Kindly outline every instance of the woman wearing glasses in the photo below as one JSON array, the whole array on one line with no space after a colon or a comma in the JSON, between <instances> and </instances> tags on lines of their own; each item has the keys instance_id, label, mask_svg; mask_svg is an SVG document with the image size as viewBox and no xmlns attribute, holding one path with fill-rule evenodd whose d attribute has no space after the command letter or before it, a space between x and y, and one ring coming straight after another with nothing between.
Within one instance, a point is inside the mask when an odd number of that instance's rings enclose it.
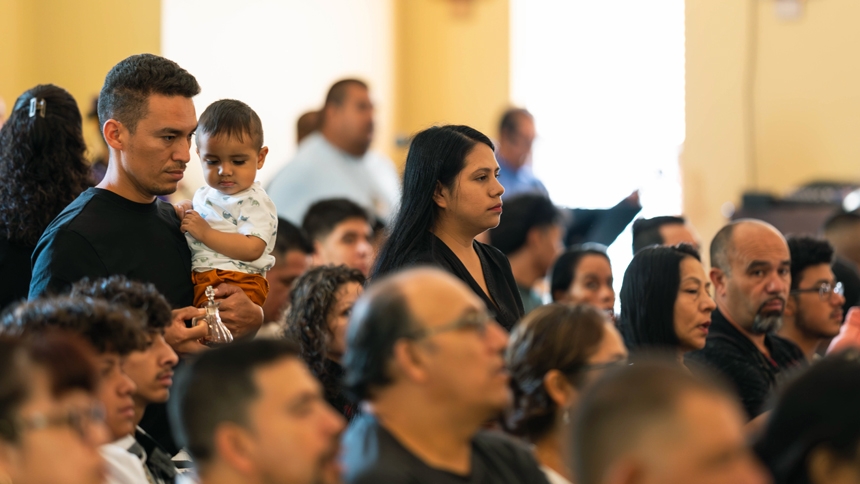
<instances>
[{"instance_id":1,"label":"woman wearing glasses","mask_svg":"<svg viewBox=\"0 0 860 484\"><path fill-rule=\"evenodd\" d=\"M608 369L627 364L627 353L621 337L605 313L590 305L551 304L534 309L517 326L511 336L506 354L506 362L510 372L514 406L505 421L511 432L532 443L534 453L551 484L569 484L573 474L565 463L565 456L569 454L567 436L571 434L571 414L582 391Z\"/></svg>"},{"instance_id":2,"label":"woman wearing glasses","mask_svg":"<svg viewBox=\"0 0 860 484\"><path fill-rule=\"evenodd\" d=\"M103 420L103 413L94 396L98 380L92 353L87 345L71 334L54 333L27 340L10 339L4 336L0 341L0 482L11 482L17 484L100 484L106 479L104 465L97 447L108 439Z\"/></svg>"},{"instance_id":3,"label":"woman wearing glasses","mask_svg":"<svg viewBox=\"0 0 860 484\"><path fill-rule=\"evenodd\" d=\"M710 295L711 282L706 274L697 251L691 245L681 244L674 247L647 247L636 254L625 273L620 294L621 310L619 325L626 344L634 357L656 353L663 353L678 360L683 366L685 353L704 348L711 320L711 314L717 306Z\"/></svg>"},{"instance_id":4,"label":"woman wearing glasses","mask_svg":"<svg viewBox=\"0 0 860 484\"><path fill-rule=\"evenodd\" d=\"M791 257L791 283L789 296L786 302L782 328L778 331L778 335L795 343L803 352L807 360L811 361L822 343L838 335L843 322L843 305L845 301L842 284L837 282L831 267L834 251L828 241L807 237L792 237L787 240Z\"/></svg>"},{"instance_id":5,"label":"woman wearing glasses","mask_svg":"<svg viewBox=\"0 0 860 484\"><path fill-rule=\"evenodd\" d=\"M400 207L387 241L380 250L372 279L413 265L435 265L453 274L465 282L495 314L499 323L509 331L524 313L522 302L507 258L498 250L475 240L476 236L498 225L502 214L502 196L504 189L497 179L499 170L494 154L494 145L485 135L467 126L442 126L430 128L417 134L411 143L406 162Z\"/></svg>"}]
</instances>

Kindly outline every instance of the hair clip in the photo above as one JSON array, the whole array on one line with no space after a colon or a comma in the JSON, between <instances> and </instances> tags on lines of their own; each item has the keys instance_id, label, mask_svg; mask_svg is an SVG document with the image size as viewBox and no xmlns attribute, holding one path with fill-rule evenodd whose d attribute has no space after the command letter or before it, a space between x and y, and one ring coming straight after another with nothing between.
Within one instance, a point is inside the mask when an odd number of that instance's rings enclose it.
<instances>
[{"instance_id":1,"label":"hair clip","mask_svg":"<svg viewBox=\"0 0 860 484\"><path fill-rule=\"evenodd\" d=\"M46 117L45 116L46 106L46 102L43 98L38 100L34 97L35 98L31 98L29 112L29 117L34 117L38 108L39 113L42 118Z\"/></svg>"}]
</instances>

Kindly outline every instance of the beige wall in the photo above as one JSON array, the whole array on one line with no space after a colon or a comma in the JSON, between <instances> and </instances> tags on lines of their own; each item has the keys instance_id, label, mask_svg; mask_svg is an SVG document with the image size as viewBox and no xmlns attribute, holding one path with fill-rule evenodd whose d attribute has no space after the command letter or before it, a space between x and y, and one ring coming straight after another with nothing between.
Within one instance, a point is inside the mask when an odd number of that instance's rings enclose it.
<instances>
[{"instance_id":1,"label":"beige wall","mask_svg":"<svg viewBox=\"0 0 860 484\"><path fill-rule=\"evenodd\" d=\"M398 134L407 136L434 124L467 124L493 137L498 116L510 99L509 24L509 0L484 0L472 2L457 2L433 0L402 0L395 3L395 81L396 89L395 130ZM402 148L398 162L404 162L406 150Z\"/></svg>"},{"instance_id":2,"label":"beige wall","mask_svg":"<svg viewBox=\"0 0 860 484\"><path fill-rule=\"evenodd\" d=\"M707 241L725 221L719 209L727 201L738 205L743 189L757 189L783 195L799 185L812 180L860 181L860 31L856 27L860 19L860 3L855 0L808 1L802 18L790 21L780 19L775 15L774 1L746 0L686 0L687 132L683 162L685 210Z\"/></svg>"},{"instance_id":3,"label":"beige wall","mask_svg":"<svg viewBox=\"0 0 860 484\"><path fill-rule=\"evenodd\" d=\"M160 53L160 0L110 1L106 0L0 0L0 17L3 21L0 30L0 93L9 107L22 92L40 83L53 83L65 88L76 98L83 113L87 112L92 96L97 95L107 72L115 63L131 54L145 52Z\"/></svg>"}]
</instances>

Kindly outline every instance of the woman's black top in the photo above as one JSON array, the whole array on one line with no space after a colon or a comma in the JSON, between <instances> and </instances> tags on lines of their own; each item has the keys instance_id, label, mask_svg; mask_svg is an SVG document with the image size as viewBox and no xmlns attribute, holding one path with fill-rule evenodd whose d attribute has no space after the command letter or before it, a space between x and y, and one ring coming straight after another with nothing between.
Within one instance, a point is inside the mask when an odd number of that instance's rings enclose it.
<instances>
[{"instance_id":1,"label":"woman's black top","mask_svg":"<svg viewBox=\"0 0 860 484\"><path fill-rule=\"evenodd\" d=\"M495 313L497 322L509 331L524 314L523 305L508 259L496 248L473 240L473 245L479 257L484 277L490 296L485 293L460 260L443 241L429 231L427 236L406 259L406 266L425 265L434 265L451 273L465 282L484 302L488 308Z\"/></svg>"},{"instance_id":2,"label":"woman's black top","mask_svg":"<svg viewBox=\"0 0 860 484\"><path fill-rule=\"evenodd\" d=\"M324 363L326 375L321 378L317 375L323 382L325 387L324 391L326 401L340 413L345 417L348 422L352 421L359 413L359 407L344 391L342 382L344 375L344 370L342 366L333 360L326 359Z\"/></svg>"},{"instance_id":3,"label":"woman's black top","mask_svg":"<svg viewBox=\"0 0 860 484\"><path fill-rule=\"evenodd\" d=\"M31 277L31 257L36 246L26 246L10 242L4 237L0 237L0 311L21 300L27 299Z\"/></svg>"}]
</instances>

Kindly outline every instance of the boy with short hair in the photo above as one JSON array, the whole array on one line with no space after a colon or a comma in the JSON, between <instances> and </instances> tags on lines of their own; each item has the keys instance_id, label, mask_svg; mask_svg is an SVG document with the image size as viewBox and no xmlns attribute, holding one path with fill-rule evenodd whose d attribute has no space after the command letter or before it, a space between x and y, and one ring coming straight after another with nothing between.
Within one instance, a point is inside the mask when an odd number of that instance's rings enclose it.
<instances>
[{"instance_id":1,"label":"boy with short hair","mask_svg":"<svg viewBox=\"0 0 860 484\"><path fill-rule=\"evenodd\" d=\"M373 263L374 253L372 243L373 231L368 213L360 206L351 200L343 198L333 198L319 201L310 206L303 219L302 227L314 247L313 258L313 266L328 265L344 265L362 272L365 276L369 275Z\"/></svg>"},{"instance_id":2,"label":"boy with short hair","mask_svg":"<svg viewBox=\"0 0 860 484\"><path fill-rule=\"evenodd\" d=\"M234 100L219 100L207 107L200 117L197 130L197 152L201 161L207 185L196 191L193 200L193 210L188 210L187 200L177 206L182 218L181 229L186 235L192 254L192 275L194 283L194 306L201 307L207 300L205 288L226 282L240 287L256 305L263 307L268 291L268 284L264 276L274 263L273 251L277 233L277 209L255 178L257 172L263 165L269 149L263 145L263 130L259 116L247 104Z\"/></svg>"},{"instance_id":3,"label":"boy with short hair","mask_svg":"<svg viewBox=\"0 0 860 484\"><path fill-rule=\"evenodd\" d=\"M165 328L171 323L171 312L169 304L152 283L133 282L122 275L95 280L83 279L72 286L71 297L91 297L122 305L129 309L138 311L145 324L146 338L144 348L132 352L125 358L123 370L135 384L137 389L133 395L136 430L121 440L121 448L128 449L135 441L143 448L145 456L140 459L155 482L169 482L176 473L176 466L183 466L171 461L171 456L179 451L172 438L165 407L172 385L173 369L178 363L177 355L164 339Z\"/></svg>"}]
</instances>

